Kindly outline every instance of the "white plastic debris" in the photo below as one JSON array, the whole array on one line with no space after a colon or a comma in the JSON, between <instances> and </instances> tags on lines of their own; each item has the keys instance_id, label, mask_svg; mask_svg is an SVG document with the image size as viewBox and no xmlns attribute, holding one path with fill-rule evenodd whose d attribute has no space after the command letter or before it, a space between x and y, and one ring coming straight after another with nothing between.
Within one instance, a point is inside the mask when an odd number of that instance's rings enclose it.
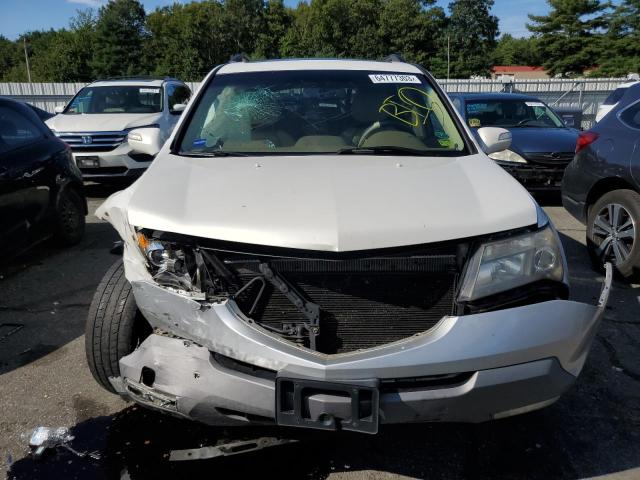
<instances>
[{"instance_id":1,"label":"white plastic debris","mask_svg":"<svg viewBox=\"0 0 640 480\"><path fill-rule=\"evenodd\" d=\"M47 448L54 448L62 445L69 441L73 440L73 436L69 434L69 430L65 427L53 428L39 426L35 429L31 435L29 442L31 448L35 449L34 456L39 457L42 455Z\"/></svg>"},{"instance_id":2,"label":"white plastic debris","mask_svg":"<svg viewBox=\"0 0 640 480\"><path fill-rule=\"evenodd\" d=\"M35 458L40 458L46 449L61 447L71 452L80 457L89 457L95 459L100 459L100 455L95 452L80 452L71 447L69 444L74 438L66 427L51 428L39 426L32 433L29 442L30 447L34 449L33 454Z\"/></svg>"}]
</instances>

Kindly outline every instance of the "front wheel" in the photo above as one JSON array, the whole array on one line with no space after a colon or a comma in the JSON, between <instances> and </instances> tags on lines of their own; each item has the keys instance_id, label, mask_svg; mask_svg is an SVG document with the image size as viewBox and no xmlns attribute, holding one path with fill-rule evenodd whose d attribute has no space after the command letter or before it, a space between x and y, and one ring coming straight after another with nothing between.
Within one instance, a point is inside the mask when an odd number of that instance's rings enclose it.
<instances>
[{"instance_id":1,"label":"front wheel","mask_svg":"<svg viewBox=\"0 0 640 480\"><path fill-rule=\"evenodd\" d=\"M151 332L151 328L137 308L130 284L125 277L123 264L122 260L118 260L107 272L98 286L92 301L88 315L85 334L85 346L87 361L92 374L98 383L109 392L116 393L108 379L120 376L119 360L134 351L137 347Z\"/></svg>"},{"instance_id":2,"label":"front wheel","mask_svg":"<svg viewBox=\"0 0 640 480\"><path fill-rule=\"evenodd\" d=\"M616 190L603 195L589 210L587 229L587 245L592 260L599 269L606 262L611 262L616 268L620 275L626 278L633 277L640 265L640 195L632 190Z\"/></svg>"}]
</instances>

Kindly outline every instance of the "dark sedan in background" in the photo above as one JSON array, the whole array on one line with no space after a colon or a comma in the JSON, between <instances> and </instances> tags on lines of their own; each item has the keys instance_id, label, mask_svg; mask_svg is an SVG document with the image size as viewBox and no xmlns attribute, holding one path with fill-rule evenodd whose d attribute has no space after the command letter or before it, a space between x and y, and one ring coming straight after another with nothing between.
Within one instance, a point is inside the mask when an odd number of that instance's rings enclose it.
<instances>
[{"instance_id":1,"label":"dark sedan in background","mask_svg":"<svg viewBox=\"0 0 640 480\"><path fill-rule=\"evenodd\" d=\"M640 269L640 83L628 88L613 109L590 130L580 134L577 145L575 158L566 169L562 187L563 206L576 218L587 225L587 246L596 265L600 266L606 261L612 262L623 277L637 276Z\"/></svg>"},{"instance_id":2,"label":"dark sedan in background","mask_svg":"<svg viewBox=\"0 0 640 480\"><path fill-rule=\"evenodd\" d=\"M71 245L81 240L84 230L87 207L81 175L74 162L69 147L52 133L30 106L13 100L0 98L0 247L3 253L1 261L24 250L34 243L53 236L61 245Z\"/></svg>"},{"instance_id":3,"label":"dark sedan in background","mask_svg":"<svg viewBox=\"0 0 640 480\"><path fill-rule=\"evenodd\" d=\"M566 126L564 122L552 109L535 97L520 94L506 93L486 93L482 94L450 94L452 101L474 134L481 127L499 127L508 129L513 134L510 149L488 155L523 184L528 190L556 190L560 188L564 169L573 158L579 131Z\"/></svg>"}]
</instances>

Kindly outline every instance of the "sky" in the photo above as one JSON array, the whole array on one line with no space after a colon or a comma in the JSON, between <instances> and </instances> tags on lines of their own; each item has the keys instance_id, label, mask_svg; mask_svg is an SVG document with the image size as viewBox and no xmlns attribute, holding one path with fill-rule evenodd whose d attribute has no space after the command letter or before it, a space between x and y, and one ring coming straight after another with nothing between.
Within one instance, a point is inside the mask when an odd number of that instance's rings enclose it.
<instances>
[{"instance_id":1,"label":"sky","mask_svg":"<svg viewBox=\"0 0 640 480\"><path fill-rule=\"evenodd\" d=\"M18 37L22 33L30 30L55 29L68 26L70 19L75 15L77 10L89 7L98 7L106 2L106 0L0 0L0 7L2 11L0 18L0 34L12 40ZM527 21L527 13L544 14L549 10L546 0L496 0L492 11L500 20L500 33L509 33L516 37L527 36L528 32L525 25ZM186 2L188 0L141 0L148 12L160 6L170 5L176 1ZM438 5L446 8L449 0L437 0ZM297 4L299 0L284 0L287 4L292 6Z\"/></svg>"}]
</instances>

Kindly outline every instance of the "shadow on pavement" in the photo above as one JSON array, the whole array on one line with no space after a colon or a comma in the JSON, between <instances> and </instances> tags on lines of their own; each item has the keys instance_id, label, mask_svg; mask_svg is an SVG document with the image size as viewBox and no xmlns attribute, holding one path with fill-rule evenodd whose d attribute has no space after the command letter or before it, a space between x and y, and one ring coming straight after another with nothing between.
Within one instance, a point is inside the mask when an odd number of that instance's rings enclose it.
<instances>
[{"instance_id":1,"label":"shadow on pavement","mask_svg":"<svg viewBox=\"0 0 640 480\"><path fill-rule=\"evenodd\" d=\"M57 248L48 242L42 243L21 255L0 268L0 375L33 361L56 350L84 333L86 316L95 288L108 268L118 258L107 253L117 238L115 230L107 223L87 223L85 235L80 244L68 249ZM15 326L12 330L7 325Z\"/></svg>"},{"instance_id":2,"label":"shadow on pavement","mask_svg":"<svg viewBox=\"0 0 640 480\"><path fill-rule=\"evenodd\" d=\"M126 181L126 182L106 184L89 182L85 182L85 195L89 198L106 198L112 194L120 190L124 189L132 183L134 183L130 180Z\"/></svg>"},{"instance_id":3,"label":"shadow on pavement","mask_svg":"<svg viewBox=\"0 0 640 480\"><path fill-rule=\"evenodd\" d=\"M133 407L128 408L113 417L97 417L76 425L71 432L76 436L72 444L77 451L101 451L101 459L81 458L63 449L48 452L39 460L27 457L13 464L8 475L9 479L105 479L222 478L255 478L259 475L271 478L302 478L321 479L338 472L362 473L358 478L368 478L366 471L386 472L412 478L448 479L477 478L505 479L510 478L546 479L555 478L580 478L623 471L640 466L637 435L633 425L620 419L612 424L601 416L605 412L602 405L579 412L571 412L569 399L540 412L479 425L445 424L386 426L376 437L359 434L323 434L314 432L277 430L271 427L226 429L210 428ZM169 462L170 450L213 445L222 440L237 440L277 435L299 438L301 442L274 447L257 452L209 460Z\"/></svg>"},{"instance_id":4,"label":"shadow on pavement","mask_svg":"<svg viewBox=\"0 0 640 480\"><path fill-rule=\"evenodd\" d=\"M544 207L557 206L562 206L561 192L559 191L546 191L536 192L532 193L533 196L540 205Z\"/></svg>"}]
</instances>

